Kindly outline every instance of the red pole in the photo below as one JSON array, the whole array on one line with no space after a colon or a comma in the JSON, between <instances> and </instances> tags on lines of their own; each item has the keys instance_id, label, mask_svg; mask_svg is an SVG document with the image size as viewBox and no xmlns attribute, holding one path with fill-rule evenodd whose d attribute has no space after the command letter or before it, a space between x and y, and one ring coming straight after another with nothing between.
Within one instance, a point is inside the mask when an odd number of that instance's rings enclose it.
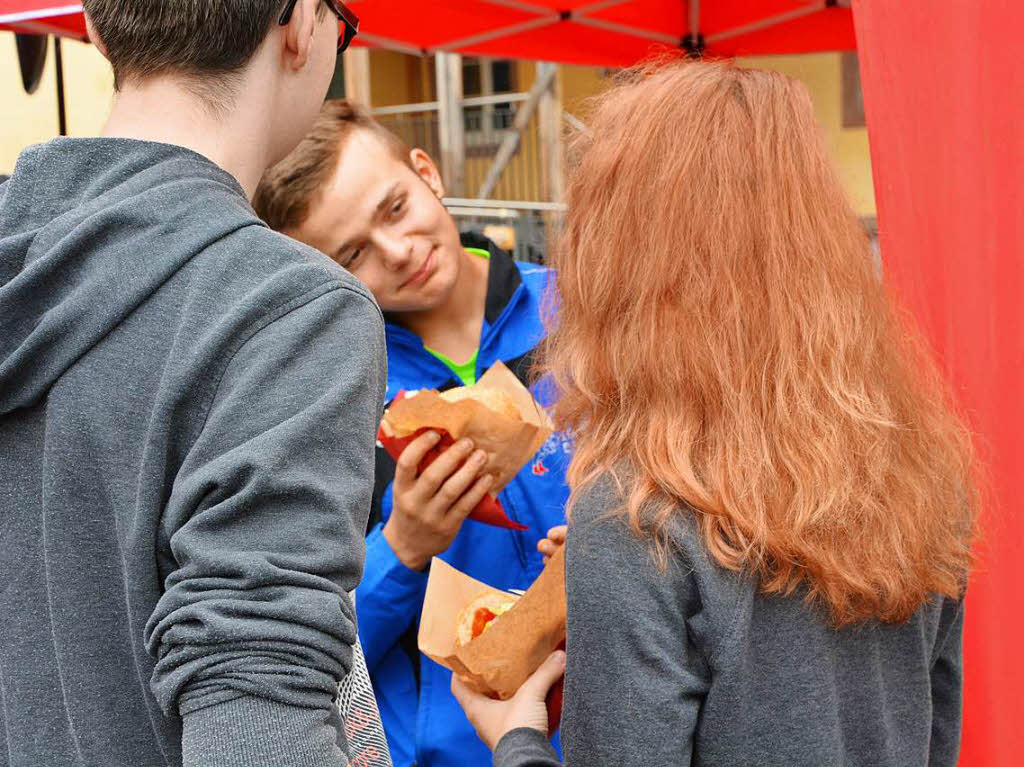
<instances>
[{"instance_id":1,"label":"red pole","mask_svg":"<svg viewBox=\"0 0 1024 767\"><path fill-rule=\"evenodd\" d=\"M1018 767L1024 753L1024 729L1020 701L1024 686L1024 362L1024 60L1020 56L1024 6L1018 0L853 0L879 217L880 243L886 277L916 315L935 348L970 419L990 475L991 497L987 509L979 562L968 589L965 635L965 695L961 761L963 767Z\"/></svg>"}]
</instances>

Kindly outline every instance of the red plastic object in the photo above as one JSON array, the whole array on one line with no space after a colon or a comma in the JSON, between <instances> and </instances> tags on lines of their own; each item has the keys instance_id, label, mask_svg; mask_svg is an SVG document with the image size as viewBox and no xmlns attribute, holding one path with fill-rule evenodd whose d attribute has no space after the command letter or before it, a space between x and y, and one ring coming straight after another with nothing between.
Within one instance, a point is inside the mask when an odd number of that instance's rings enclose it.
<instances>
[{"instance_id":1,"label":"red plastic object","mask_svg":"<svg viewBox=\"0 0 1024 767\"><path fill-rule=\"evenodd\" d=\"M488 493L469 515L468 519L497 527L515 530L527 530L528 527L515 522L508 517L500 501ZM408 445L420 435L432 429L423 428L408 436L400 438L386 436L381 429L378 433L378 440L390 456L396 461ZM419 465L418 470L421 473L449 447L455 442L449 433L442 429L433 429L441 435L441 439L437 445L429 451ZM394 402L403 400L406 392L402 391L395 397Z\"/></svg>"},{"instance_id":2,"label":"red plastic object","mask_svg":"<svg viewBox=\"0 0 1024 767\"><path fill-rule=\"evenodd\" d=\"M549 727L548 728L548 738L552 737L558 729L560 725L563 702L564 675L550 689L546 699L546 703ZM557 649L565 651L565 642L563 641Z\"/></svg>"}]
</instances>

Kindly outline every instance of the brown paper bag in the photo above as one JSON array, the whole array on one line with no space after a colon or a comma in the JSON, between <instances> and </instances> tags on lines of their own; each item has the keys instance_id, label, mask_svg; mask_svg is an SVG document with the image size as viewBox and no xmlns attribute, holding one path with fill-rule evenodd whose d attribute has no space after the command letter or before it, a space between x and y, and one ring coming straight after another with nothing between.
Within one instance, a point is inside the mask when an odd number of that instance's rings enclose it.
<instances>
[{"instance_id":1,"label":"brown paper bag","mask_svg":"<svg viewBox=\"0 0 1024 767\"><path fill-rule=\"evenodd\" d=\"M549 416L509 369L500 360L480 378L474 387L498 389L508 394L519 410L521 418L517 419L493 411L473 400L445 401L436 391L427 390L393 403L385 414L381 424L383 436L401 439L425 428L439 429L448 433L454 442L464 437L472 439L476 446L487 454L487 463L481 472L493 475L495 479L490 492L496 494L503 489L541 447L553 431Z\"/></svg>"},{"instance_id":2,"label":"brown paper bag","mask_svg":"<svg viewBox=\"0 0 1024 767\"><path fill-rule=\"evenodd\" d=\"M522 684L565 639L566 606L564 584L564 547L558 549L534 584L520 597L500 591L470 577L437 558L433 559L422 613L418 641L421 652L460 676L471 688L481 693L505 699L512 697ZM461 648L456 646L456 620L469 601L489 591L515 601L515 605L500 617L480 636Z\"/></svg>"}]
</instances>

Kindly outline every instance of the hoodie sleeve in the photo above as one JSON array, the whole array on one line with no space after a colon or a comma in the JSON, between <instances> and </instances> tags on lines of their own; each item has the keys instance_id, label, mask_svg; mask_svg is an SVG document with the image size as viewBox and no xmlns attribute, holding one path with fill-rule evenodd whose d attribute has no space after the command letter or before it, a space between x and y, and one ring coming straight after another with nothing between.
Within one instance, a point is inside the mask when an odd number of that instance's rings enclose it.
<instances>
[{"instance_id":1,"label":"hoodie sleeve","mask_svg":"<svg viewBox=\"0 0 1024 767\"><path fill-rule=\"evenodd\" d=\"M164 514L163 533L169 539L174 568L146 629L147 646L157 661L150 685L165 714L183 717L184 767L345 764L329 717L338 681L348 672L357 629L349 596L361 578L364 550L363 536L372 492L375 435L383 400L385 361L382 318L375 304L360 290L333 279L269 313L240 345L223 372L201 432L178 473Z\"/></svg>"}]
</instances>

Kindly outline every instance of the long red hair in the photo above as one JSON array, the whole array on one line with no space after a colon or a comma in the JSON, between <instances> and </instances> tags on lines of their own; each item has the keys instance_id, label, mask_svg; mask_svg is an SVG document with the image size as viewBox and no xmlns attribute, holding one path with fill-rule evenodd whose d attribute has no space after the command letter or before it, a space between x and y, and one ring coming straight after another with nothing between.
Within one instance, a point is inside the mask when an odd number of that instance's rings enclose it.
<instances>
[{"instance_id":1,"label":"long red hair","mask_svg":"<svg viewBox=\"0 0 1024 767\"><path fill-rule=\"evenodd\" d=\"M693 514L708 550L723 567L754 574L764 592L789 595L803 586L808 599L825 604L837 626L869 619L901 623L934 594L960 595L965 583L977 508L970 437L930 356L885 289L866 236L827 157L806 88L783 75L720 63L677 62L634 70L596 101L587 130L575 139L564 237L554 256L558 297L542 366L560 389L555 421L576 438L569 480L574 494L601 473L611 472L625 489L623 515L666 556L670 542L664 526L676 514Z\"/></svg>"}]
</instances>

